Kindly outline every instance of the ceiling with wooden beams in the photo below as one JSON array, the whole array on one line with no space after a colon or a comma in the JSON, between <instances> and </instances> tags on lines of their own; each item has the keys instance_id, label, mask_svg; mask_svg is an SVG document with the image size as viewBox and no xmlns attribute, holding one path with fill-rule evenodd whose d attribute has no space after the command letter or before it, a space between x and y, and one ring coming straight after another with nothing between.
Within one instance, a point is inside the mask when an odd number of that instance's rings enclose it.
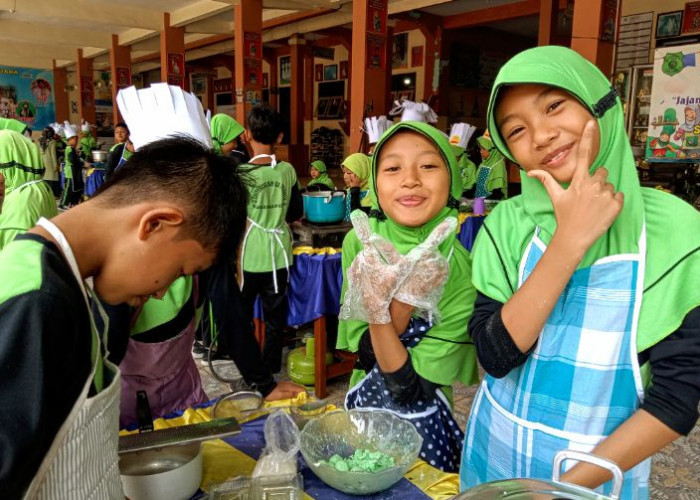
<instances>
[{"instance_id":1,"label":"ceiling with wooden beams","mask_svg":"<svg viewBox=\"0 0 700 500\"><path fill-rule=\"evenodd\" d=\"M160 50L160 33L163 23L163 12L169 12L171 26L184 27L186 46L198 45L196 49L188 50L186 56L187 61L215 54L229 54L233 47L233 38L218 40L207 47L199 47L210 37L233 35L234 5L238 0L0 0L0 64L5 65L52 68L54 60L59 67L73 66L77 58L77 49L82 49L85 57L92 58L96 69L108 68L113 34L118 36L119 45L130 45L134 73L160 66L154 56ZM304 35L340 26L350 25L352 21L352 0L263 0L263 43L281 42L294 34ZM441 16L450 15L516 2L524 0L389 0L389 15L420 10Z\"/></svg>"}]
</instances>

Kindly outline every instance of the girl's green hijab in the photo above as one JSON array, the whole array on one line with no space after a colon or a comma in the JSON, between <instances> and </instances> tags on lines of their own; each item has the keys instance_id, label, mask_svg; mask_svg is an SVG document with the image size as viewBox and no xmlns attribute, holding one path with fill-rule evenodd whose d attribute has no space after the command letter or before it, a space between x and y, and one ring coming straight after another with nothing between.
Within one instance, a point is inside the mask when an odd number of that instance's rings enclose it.
<instances>
[{"instance_id":1,"label":"girl's green hijab","mask_svg":"<svg viewBox=\"0 0 700 500\"><path fill-rule=\"evenodd\" d=\"M456 238L449 238L440 245L440 252L450 260L450 274L439 306L443 321L433 326L426 337L409 352L416 371L424 378L447 387L458 379L467 385L478 381L475 353L467 333L467 323L472 311L476 293L471 283L471 264L469 254ZM460 173L454 153L446 135L427 123L406 121L393 126L385 133L377 144L372 158L369 185L370 194L377 201L377 168L382 148L397 133L412 132L422 135L432 142L441 154L450 172L450 192L444 208L431 220L417 228L402 226L385 216L378 201L370 215L370 226L372 231L391 241L400 253L404 255L427 238L434 228L448 216L457 217L458 200L462 191ZM365 323L356 321L341 321L339 326L338 347L357 352L360 339L369 326ZM353 260L362 247L353 230L347 235L343 244L342 262L344 275ZM346 293L344 284L342 294Z\"/></svg>"},{"instance_id":2,"label":"girl's green hijab","mask_svg":"<svg viewBox=\"0 0 700 500\"><path fill-rule=\"evenodd\" d=\"M353 153L346 158L343 162L342 165L355 174L362 182L360 189L362 191L367 191L369 187L369 181L371 166L371 158L363 153ZM362 207L370 207L374 204L372 201L373 197L369 195L363 197L360 202Z\"/></svg>"},{"instance_id":3,"label":"girl's green hijab","mask_svg":"<svg viewBox=\"0 0 700 500\"><path fill-rule=\"evenodd\" d=\"M479 167L484 166L491 169L485 183L489 192L493 192L497 189L501 189L507 198L507 170L504 156L495 146L491 139L488 130L485 134L477 139L478 145L483 149L489 152L489 156L480 163Z\"/></svg>"},{"instance_id":4,"label":"girl's green hijab","mask_svg":"<svg viewBox=\"0 0 700 500\"><path fill-rule=\"evenodd\" d=\"M0 118L0 130L12 130L17 132L22 135L28 129L27 125L19 121L14 119Z\"/></svg>"},{"instance_id":5,"label":"girl's green hijab","mask_svg":"<svg viewBox=\"0 0 700 500\"><path fill-rule=\"evenodd\" d=\"M232 117L222 113L220 113L213 116L211 122L211 133L215 151L219 154L222 154L221 147L237 138L237 137L243 133L244 127L240 124Z\"/></svg>"},{"instance_id":6,"label":"girl's green hijab","mask_svg":"<svg viewBox=\"0 0 700 500\"><path fill-rule=\"evenodd\" d=\"M642 229L646 228L646 259L644 268L644 291L637 335L637 348L641 352L677 329L688 312L700 304L700 287L697 282L700 271L700 213L676 197L659 191L640 187L634 160L625 129L622 105L607 79L597 67L572 50L556 46L544 46L525 51L515 56L500 70L491 93L487 117L490 134L495 145L505 156L514 161L495 122L495 113L500 93L506 86L521 84L538 84L561 88L579 100L597 121L600 131L600 150L590 169L591 173L603 165L609 170L608 181L619 191L624 193L624 207L611 227L587 252L580 266L584 269L605 256L638 252ZM550 198L539 180L529 177L522 172L522 195L501 203L486 220L484 229L478 236L474 251L474 284L478 290L496 300L506 302L517 287L518 265L537 226L541 229L540 237L548 244L556 228L556 221Z\"/></svg>"},{"instance_id":7,"label":"girl's green hijab","mask_svg":"<svg viewBox=\"0 0 700 500\"><path fill-rule=\"evenodd\" d=\"M310 164L310 168L313 168L320 173L316 179L312 179L307 186L319 185L323 185L333 190L335 186L332 180L328 175L326 166L324 162L320 160L316 160Z\"/></svg>"},{"instance_id":8,"label":"girl's green hijab","mask_svg":"<svg viewBox=\"0 0 700 500\"><path fill-rule=\"evenodd\" d=\"M42 179L44 174L44 169L40 152L37 146L32 142L19 133L9 129L7 130L0 130L0 170L5 178L6 189L5 194L8 195L15 189L29 182Z\"/></svg>"}]
</instances>

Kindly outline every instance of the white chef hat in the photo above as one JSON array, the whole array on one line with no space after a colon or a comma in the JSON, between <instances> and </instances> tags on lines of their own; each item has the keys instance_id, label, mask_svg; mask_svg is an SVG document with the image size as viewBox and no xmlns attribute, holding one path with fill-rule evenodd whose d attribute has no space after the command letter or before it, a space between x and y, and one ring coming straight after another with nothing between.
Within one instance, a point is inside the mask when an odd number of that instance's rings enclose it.
<instances>
[{"instance_id":1,"label":"white chef hat","mask_svg":"<svg viewBox=\"0 0 700 500\"><path fill-rule=\"evenodd\" d=\"M449 140L450 144L466 149L469 141L471 137L476 129L476 127L472 126L467 123L456 123L452 125L449 136Z\"/></svg>"},{"instance_id":2,"label":"white chef hat","mask_svg":"<svg viewBox=\"0 0 700 500\"><path fill-rule=\"evenodd\" d=\"M205 118L208 126L211 128L211 124L212 114L210 109L207 109L206 111Z\"/></svg>"},{"instance_id":3,"label":"white chef hat","mask_svg":"<svg viewBox=\"0 0 700 500\"><path fill-rule=\"evenodd\" d=\"M81 126L81 132L86 132L86 133L90 131L90 124L86 121L83 120Z\"/></svg>"},{"instance_id":4,"label":"white chef hat","mask_svg":"<svg viewBox=\"0 0 700 500\"><path fill-rule=\"evenodd\" d=\"M188 135L209 148L213 147L210 128L207 123L201 103L195 95L184 91L179 86L171 86L165 83L153 83L150 87L138 90L133 86L120 90L117 96L117 103L120 111L130 131L130 139L136 149L157 140L176 135Z\"/></svg>"},{"instance_id":5,"label":"white chef hat","mask_svg":"<svg viewBox=\"0 0 700 500\"><path fill-rule=\"evenodd\" d=\"M77 128L76 126L71 124L67 121L64 121L63 130L64 131L66 140L67 140L73 137L77 136Z\"/></svg>"},{"instance_id":6,"label":"white chef hat","mask_svg":"<svg viewBox=\"0 0 700 500\"><path fill-rule=\"evenodd\" d=\"M51 127L55 134L60 135L61 135L62 131L62 125L56 122L49 124L49 127Z\"/></svg>"},{"instance_id":7,"label":"white chef hat","mask_svg":"<svg viewBox=\"0 0 700 500\"><path fill-rule=\"evenodd\" d=\"M373 144L377 143L382 135L389 127L391 123L385 115L370 117L365 118L365 132L368 134L369 144Z\"/></svg>"},{"instance_id":8,"label":"white chef hat","mask_svg":"<svg viewBox=\"0 0 700 500\"><path fill-rule=\"evenodd\" d=\"M400 113L401 115L400 121L417 121L427 123L436 123L438 118L434 110L425 103L421 102L415 102L407 100L394 101L394 108L388 113L394 117Z\"/></svg>"}]
</instances>

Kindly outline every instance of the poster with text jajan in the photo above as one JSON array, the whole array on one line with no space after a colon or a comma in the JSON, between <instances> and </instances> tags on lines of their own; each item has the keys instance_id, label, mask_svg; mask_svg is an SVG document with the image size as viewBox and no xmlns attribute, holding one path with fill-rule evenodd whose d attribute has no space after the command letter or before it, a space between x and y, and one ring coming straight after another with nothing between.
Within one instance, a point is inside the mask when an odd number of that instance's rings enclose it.
<instances>
[{"instance_id":1,"label":"poster with text jajan","mask_svg":"<svg viewBox=\"0 0 700 500\"><path fill-rule=\"evenodd\" d=\"M693 44L656 49L654 59L654 71L651 95L649 123L647 139L646 157L658 160L664 159L678 161L698 161L700 157L700 44Z\"/></svg>"},{"instance_id":2,"label":"poster with text jajan","mask_svg":"<svg viewBox=\"0 0 700 500\"><path fill-rule=\"evenodd\" d=\"M40 131L55 120L53 71L28 68L4 66L0 65L0 117L16 119L28 125L32 130Z\"/></svg>"}]
</instances>

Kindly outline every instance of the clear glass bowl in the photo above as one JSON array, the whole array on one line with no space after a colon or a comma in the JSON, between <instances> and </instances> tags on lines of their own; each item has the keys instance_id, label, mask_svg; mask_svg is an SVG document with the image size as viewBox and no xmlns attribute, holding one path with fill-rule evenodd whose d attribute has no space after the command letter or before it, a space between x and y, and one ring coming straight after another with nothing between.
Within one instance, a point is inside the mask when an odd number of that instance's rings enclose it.
<instances>
[{"instance_id":1,"label":"clear glass bowl","mask_svg":"<svg viewBox=\"0 0 700 500\"><path fill-rule=\"evenodd\" d=\"M400 480L417 459L422 445L422 439L411 423L396 416L389 412L380 410L367 411L359 410L331 412L308 422L301 433L301 452L309 468L322 480L331 487L349 494L370 494L385 490ZM335 453L348 458L357 448L380 452L393 456L396 466L377 472L342 472L322 463L322 459L328 461Z\"/></svg>"}]
</instances>

